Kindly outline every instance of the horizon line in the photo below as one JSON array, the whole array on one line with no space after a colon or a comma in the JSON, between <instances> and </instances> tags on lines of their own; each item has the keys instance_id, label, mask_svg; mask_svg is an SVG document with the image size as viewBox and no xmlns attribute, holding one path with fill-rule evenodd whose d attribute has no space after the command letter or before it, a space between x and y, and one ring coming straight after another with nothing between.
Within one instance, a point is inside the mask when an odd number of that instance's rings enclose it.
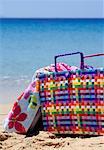
<instances>
[{"instance_id":1,"label":"horizon line","mask_svg":"<svg viewBox=\"0 0 104 150\"><path fill-rule=\"evenodd\" d=\"M101 17L0 17L0 19L104 19L103 17L99 18Z\"/></svg>"}]
</instances>

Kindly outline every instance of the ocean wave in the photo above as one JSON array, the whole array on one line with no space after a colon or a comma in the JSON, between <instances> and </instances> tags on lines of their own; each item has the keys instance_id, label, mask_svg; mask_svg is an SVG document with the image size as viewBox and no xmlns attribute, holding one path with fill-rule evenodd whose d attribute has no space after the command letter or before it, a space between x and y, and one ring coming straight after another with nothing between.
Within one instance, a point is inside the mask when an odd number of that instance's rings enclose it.
<instances>
[{"instance_id":1,"label":"ocean wave","mask_svg":"<svg viewBox=\"0 0 104 150\"><path fill-rule=\"evenodd\" d=\"M14 84L12 83L17 84L25 83L26 84L31 82L31 78L33 78L26 75L22 75L18 77L6 76L4 76L0 77L0 83L3 84L10 84L8 83Z\"/></svg>"},{"instance_id":2,"label":"ocean wave","mask_svg":"<svg viewBox=\"0 0 104 150\"><path fill-rule=\"evenodd\" d=\"M10 76L2 76L1 75L0 80L7 80L11 78Z\"/></svg>"}]
</instances>

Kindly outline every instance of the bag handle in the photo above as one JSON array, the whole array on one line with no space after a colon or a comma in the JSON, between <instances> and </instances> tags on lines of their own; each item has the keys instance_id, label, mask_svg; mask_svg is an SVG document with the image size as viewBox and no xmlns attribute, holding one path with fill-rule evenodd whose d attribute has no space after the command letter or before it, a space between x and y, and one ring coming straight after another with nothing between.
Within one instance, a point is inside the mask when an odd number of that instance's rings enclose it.
<instances>
[{"instance_id":1,"label":"bag handle","mask_svg":"<svg viewBox=\"0 0 104 150\"><path fill-rule=\"evenodd\" d=\"M65 54L57 55L54 57L55 63L55 71L58 72L57 69L57 58L66 56L70 55L74 55L79 54L81 59L80 65L80 69L84 69L84 56L82 52L77 52L73 53L69 53Z\"/></svg>"},{"instance_id":2,"label":"bag handle","mask_svg":"<svg viewBox=\"0 0 104 150\"><path fill-rule=\"evenodd\" d=\"M100 54L96 54L88 55L84 56L84 59L92 57L100 56L104 56L104 53L98 53Z\"/></svg>"}]
</instances>

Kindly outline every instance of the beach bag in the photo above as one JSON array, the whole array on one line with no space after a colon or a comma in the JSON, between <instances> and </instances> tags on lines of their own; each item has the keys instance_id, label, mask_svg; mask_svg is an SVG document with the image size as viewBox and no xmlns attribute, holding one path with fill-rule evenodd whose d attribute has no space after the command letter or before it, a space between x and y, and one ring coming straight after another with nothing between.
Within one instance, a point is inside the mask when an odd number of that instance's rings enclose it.
<instances>
[{"instance_id":1,"label":"beach bag","mask_svg":"<svg viewBox=\"0 0 104 150\"><path fill-rule=\"evenodd\" d=\"M55 56L55 72L53 72L42 74L38 76L39 80L39 91L40 101L42 112L42 119L44 130L47 131L57 134L72 134L93 135L104 135L104 68L95 69L92 67L85 69L84 62L85 59L96 56L104 56L104 54L84 56L83 53L77 52L76 53L72 53L61 55ZM81 58L80 67L80 69L76 69L75 71L58 71L56 66L57 62L57 58L69 55L76 55L79 54Z\"/></svg>"}]
</instances>

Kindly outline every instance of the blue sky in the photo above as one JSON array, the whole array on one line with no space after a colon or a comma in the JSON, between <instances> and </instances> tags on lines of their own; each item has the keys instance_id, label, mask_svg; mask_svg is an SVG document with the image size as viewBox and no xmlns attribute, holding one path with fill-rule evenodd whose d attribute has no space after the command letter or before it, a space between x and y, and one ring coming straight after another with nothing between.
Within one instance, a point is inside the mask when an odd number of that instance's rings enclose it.
<instances>
[{"instance_id":1,"label":"blue sky","mask_svg":"<svg viewBox=\"0 0 104 150\"><path fill-rule=\"evenodd\" d=\"M34 17L37 18L78 18L104 18L104 0L0 0L0 17L10 17L27 18L27 17L30 18Z\"/></svg>"}]
</instances>

